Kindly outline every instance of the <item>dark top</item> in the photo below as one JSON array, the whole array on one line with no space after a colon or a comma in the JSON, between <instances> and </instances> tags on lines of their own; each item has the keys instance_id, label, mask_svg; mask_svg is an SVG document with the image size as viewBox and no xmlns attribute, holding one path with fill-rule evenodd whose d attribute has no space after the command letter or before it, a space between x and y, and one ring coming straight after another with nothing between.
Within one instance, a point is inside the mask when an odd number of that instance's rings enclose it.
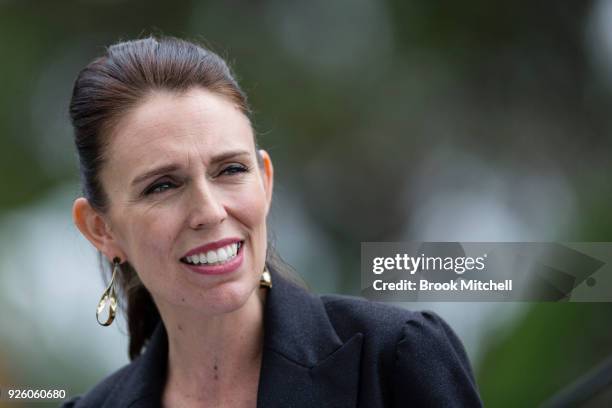
<instances>
[{"instance_id":1,"label":"dark top","mask_svg":"<svg viewBox=\"0 0 612 408\"><path fill-rule=\"evenodd\" d=\"M257 407L368 407L482 407L472 371L463 346L453 331L442 319L432 312L414 312L384 304L347 296L333 295L316 296L295 285L271 270L273 286L266 297L264 324L264 344L257 400ZM114 408L159 407L165 383L168 347L166 329L160 322L143 354L105 379L84 395L68 400L62 407L97 407Z\"/></svg>"}]
</instances>

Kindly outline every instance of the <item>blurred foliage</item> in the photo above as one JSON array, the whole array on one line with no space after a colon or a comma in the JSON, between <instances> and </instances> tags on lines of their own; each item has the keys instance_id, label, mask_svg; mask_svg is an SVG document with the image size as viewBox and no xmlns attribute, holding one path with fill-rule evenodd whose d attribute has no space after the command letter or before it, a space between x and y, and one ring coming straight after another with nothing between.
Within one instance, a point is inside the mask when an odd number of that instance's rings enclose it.
<instances>
[{"instance_id":1,"label":"blurred foliage","mask_svg":"<svg viewBox=\"0 0 612 408\"><path fill-rule=\"evenodd\" d=\"M612 332L606 323L612 311L612 304L566 303L551 304L541 303L535 304L509 335L492 336L488 354L478 369L479 382L483 399L488 406L499 407L537 406L559 390L573 382L578 374L584 374L612 354Z\"/></svg>"}]
</instances>

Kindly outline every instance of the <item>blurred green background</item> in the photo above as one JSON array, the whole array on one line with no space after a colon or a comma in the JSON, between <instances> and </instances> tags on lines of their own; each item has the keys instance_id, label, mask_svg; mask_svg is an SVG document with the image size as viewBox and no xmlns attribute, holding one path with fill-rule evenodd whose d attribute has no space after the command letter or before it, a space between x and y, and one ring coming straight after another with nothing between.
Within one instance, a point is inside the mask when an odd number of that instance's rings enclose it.
<instances>
[{"instance_id":1,"label":"blurred green background","mask_svg":"<svg viewBox=\"0 0 612 408\"><path fill-rule=\"evenodd\" d=\"M275 166L275 199L269 221L280 253L317 292L360 293L360 241L444 240L448 241L612 241L611 175L612 165L612 1L448 2L403 0L274 1L158 1L87 0L69 2L1 0L0 5L0 169L2 179L0 201L0 385L67 389L69 395L83 392L128 360L124 321L105 330L96 324L93 313L103 287L95 252L71 224L71 203L79 195L78 172L67 111L72 83L78 71L113 42L156 33L201 40L230 61L255 110L254 120L262 147L271 153ZM485 405L496 407L536 406L612 353L612 305L605 303L500 303L412 304L405 307L435 309L457 331L470 354Z\"/></svg>"}]
</instances>

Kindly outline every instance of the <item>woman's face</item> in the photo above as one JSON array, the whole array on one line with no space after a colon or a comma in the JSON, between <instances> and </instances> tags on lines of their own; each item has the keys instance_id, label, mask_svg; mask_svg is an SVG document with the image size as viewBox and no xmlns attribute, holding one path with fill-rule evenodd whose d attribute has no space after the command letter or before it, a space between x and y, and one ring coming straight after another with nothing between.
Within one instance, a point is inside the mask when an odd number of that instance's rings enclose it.
<instances>
[{"instance_id":1,"label":"woman's face","mask_svg":"<svg viewBox=\"0 0 612 408\"><path fill-rule=\"evenodd\" d=\"M133 267L158 304L190 307L211 315L230 312L239 308L255 293L264 266L267 242L266 219L271 199L272 181L271 164L265 171L258 166L251 124L246 116L225 97L200 88L194 88L182 94L160 91L153 93L140 105L120 120L111 136L106 155L107 160L100 174L103 186L109 197L110 206L106 218L117 249ZM187 265L194 262L193 254L210 252L201 246L218 243L225 239L228 258L236 254L229 272L213 258L221 255L218 251L200 266Z\"/></svg>"}]
</instances>

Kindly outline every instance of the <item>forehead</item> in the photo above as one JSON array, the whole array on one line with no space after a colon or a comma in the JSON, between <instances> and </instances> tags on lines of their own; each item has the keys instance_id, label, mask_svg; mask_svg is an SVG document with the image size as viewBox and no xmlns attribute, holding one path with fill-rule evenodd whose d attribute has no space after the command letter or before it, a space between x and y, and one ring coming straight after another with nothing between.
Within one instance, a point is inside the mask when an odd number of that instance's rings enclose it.
<instances>
[{"instance_id":1,"label":"forehead","mask_svg":"<svg viewBox=\"0 0 612 408\"><path fill-rule=\"evenodd\" d=\"M200 88L194 88L183 93L156 91L147 96L145 100L119 121L111 134L107 158L111 161L136 165L164 156L185 153L192 154L196 149L198 154L204 158L234 148L253 150L254 144L251 124L247 117L228 98Z\"/></svg>"}]
</instances>

